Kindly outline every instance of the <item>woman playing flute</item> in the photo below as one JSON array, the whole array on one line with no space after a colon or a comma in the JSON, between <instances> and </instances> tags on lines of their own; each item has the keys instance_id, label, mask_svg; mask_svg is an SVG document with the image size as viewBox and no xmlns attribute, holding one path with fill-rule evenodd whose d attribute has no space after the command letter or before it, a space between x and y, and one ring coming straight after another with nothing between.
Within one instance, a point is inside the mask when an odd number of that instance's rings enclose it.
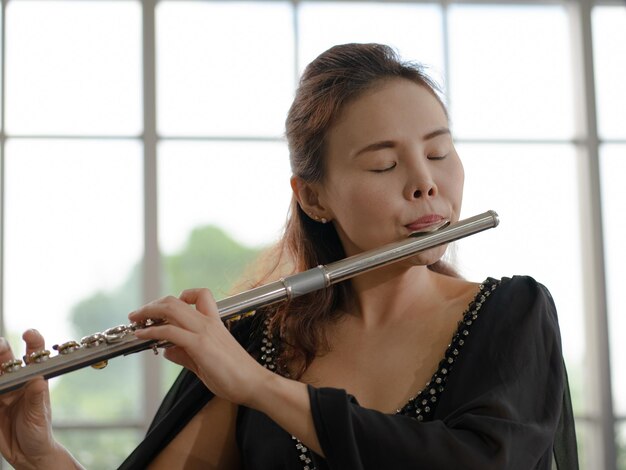
<instances>
[{"instance_id":1,"label":"woman playing flute","mask_svg":"<svg viewBox=\"0 0 626 470\"><path fill-rule=\"evenodd\" d=\"M129 314L130 321L166 320L134 333L141 339L166 340L174 344L164 356L185 368L165 398L145 438L120 468L301 469L551 469L555 455L560 469L577 469L575 442L556 311L548 290L528 276L469 282L442 261L446 246L426 250L413 257L283 304L265 307L223 324L210 291L196 288L155 301ZM390 243L445 220L458 221L465 175L450 132L447 113L436 86L419 65L404 62L388 47L375 44L348 44L329 49L306 68L287 118L286 133L291 158L293 198L284 234L274 251L267 278L301 271ZM81 466L52 436L47 383L42 378L1 397L0 451L17 468L72 468ZM43 338L32 329L24 334L27 352L44 348ZM0 346L0 361L13 357L5 341Z\"/></svg>"}]
</instances>

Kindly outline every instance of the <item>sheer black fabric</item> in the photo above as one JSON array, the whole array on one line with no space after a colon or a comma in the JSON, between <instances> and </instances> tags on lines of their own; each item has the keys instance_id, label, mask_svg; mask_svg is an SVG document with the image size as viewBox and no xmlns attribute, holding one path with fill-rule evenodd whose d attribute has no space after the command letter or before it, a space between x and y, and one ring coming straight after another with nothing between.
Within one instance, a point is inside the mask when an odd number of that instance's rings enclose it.
<instances>
[{"instance_id":1,"label":"sheer black fabric","mask_svg":"<svg viewBox=\"0 0 626 470\"><path fill-rule=\"evenodd\" d=\"M531 278L517 276L504 279L483 306L442 393L432 416L423 422L402 415L389 415L361 407L353 397L338 389L309 387L312 412L317 434L326 458L311 456L317 469L480 469L551 469L554 461L559 470L578 470L574 424L562 355L556 311L549 292ZM144 468L213 395L189 371L183 371L166 396L145 439L120 468ZM263 414L241 406L237 418L237 440L245 469L302 469L303 465L292 437ZM260 349L261 320L250 315L232 326L233 335L253 354Z\"/></svg>"}]
</instances>

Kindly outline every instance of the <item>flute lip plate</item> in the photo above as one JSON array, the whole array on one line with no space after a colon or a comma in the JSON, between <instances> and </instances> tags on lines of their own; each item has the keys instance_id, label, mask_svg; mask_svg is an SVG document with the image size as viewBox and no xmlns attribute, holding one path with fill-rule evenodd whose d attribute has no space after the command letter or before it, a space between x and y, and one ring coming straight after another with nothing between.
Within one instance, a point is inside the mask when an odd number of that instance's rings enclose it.
<instances>
[{"instance_id":1,"label":"flute lip plate","mask_svg":"<svg viewBox=\"0 0 626 470\"><path fill-rule=\"evenodd\" d=\"M414 232L409 235L411 237L419 237L428 234L446 227L451 224L449 219L442 219L442 220L427 227L422 230Z\"/></svg>"}]
</instances>

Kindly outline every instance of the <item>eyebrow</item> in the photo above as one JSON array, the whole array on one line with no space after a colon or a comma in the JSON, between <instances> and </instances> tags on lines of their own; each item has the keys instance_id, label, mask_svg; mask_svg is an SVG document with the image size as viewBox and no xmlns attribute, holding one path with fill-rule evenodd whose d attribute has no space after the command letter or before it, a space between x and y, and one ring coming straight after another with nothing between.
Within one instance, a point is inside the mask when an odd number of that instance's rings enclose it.
<instances>
[{"instance_id":1,"label":"eyebrow","mask_svg":"<svg viewBox=\"0 0 626 470\"><path fill-rule=\"evenodd\" d=\"M388 148L392 148L396 145L394 141L388 140L381 141L375 142L364 147L357 151L354 155L354 158L364 153ZM430 140L441 135L450 135L451 133L449 128L445 127L441 127L434 130L424 135L421 139L425 141Z\"/></svg>"},{"instance_id":2,"label":"eyebrow","mask_svg":"<svg viewBox=\"0 0 626 470\"><path fill-rule=\"evenodd\" d=\"M423 136L423 140L430 140L438 136L443 135L450 135L451 133L449 128L445 127L441 127Z\"/></svg>"},{"instance_id":3,"label":"eyebrow","mask_svg":"<svg viewBox=\"0 0 626 470\"><path fill-rule=\"evenodd\" d=\"M387 148L391 148L395 147L395 142L388 140L383 141L375 142L364 147L357 151L354 155L354 158L362 154L367 152L379 150Z\"/></svg>"}]
</instances>

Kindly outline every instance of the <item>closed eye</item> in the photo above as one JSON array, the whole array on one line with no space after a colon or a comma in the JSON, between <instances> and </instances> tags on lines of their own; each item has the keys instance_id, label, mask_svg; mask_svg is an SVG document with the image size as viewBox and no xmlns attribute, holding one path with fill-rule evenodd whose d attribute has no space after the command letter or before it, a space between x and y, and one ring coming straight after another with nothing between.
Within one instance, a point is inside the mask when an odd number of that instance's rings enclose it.
<instances>
[{"instance_id":1,"label":"closed eye","mask_svg":"<svg viewBox=\"0 0 626 470\"><path fill-rule=\"evenodd\" d=\"M433 160L437 161L438 160L442 160L446 158L448 156L446 155L441 156L433 155L432 155L427 157L429 160Z\"/></svg>"},{"instance_id":2,"label":"closed eye","mask_svg":"<svg viewBox=\"0 0 626 470\"><path fill-rule=\"evenodd\" d=\"M371 172L378 173L382 173L387 172L395 168L397 164L396 161L389 166L385 168L381 169L374 169L370 170Z\"/></svg>"}]
</instances>

